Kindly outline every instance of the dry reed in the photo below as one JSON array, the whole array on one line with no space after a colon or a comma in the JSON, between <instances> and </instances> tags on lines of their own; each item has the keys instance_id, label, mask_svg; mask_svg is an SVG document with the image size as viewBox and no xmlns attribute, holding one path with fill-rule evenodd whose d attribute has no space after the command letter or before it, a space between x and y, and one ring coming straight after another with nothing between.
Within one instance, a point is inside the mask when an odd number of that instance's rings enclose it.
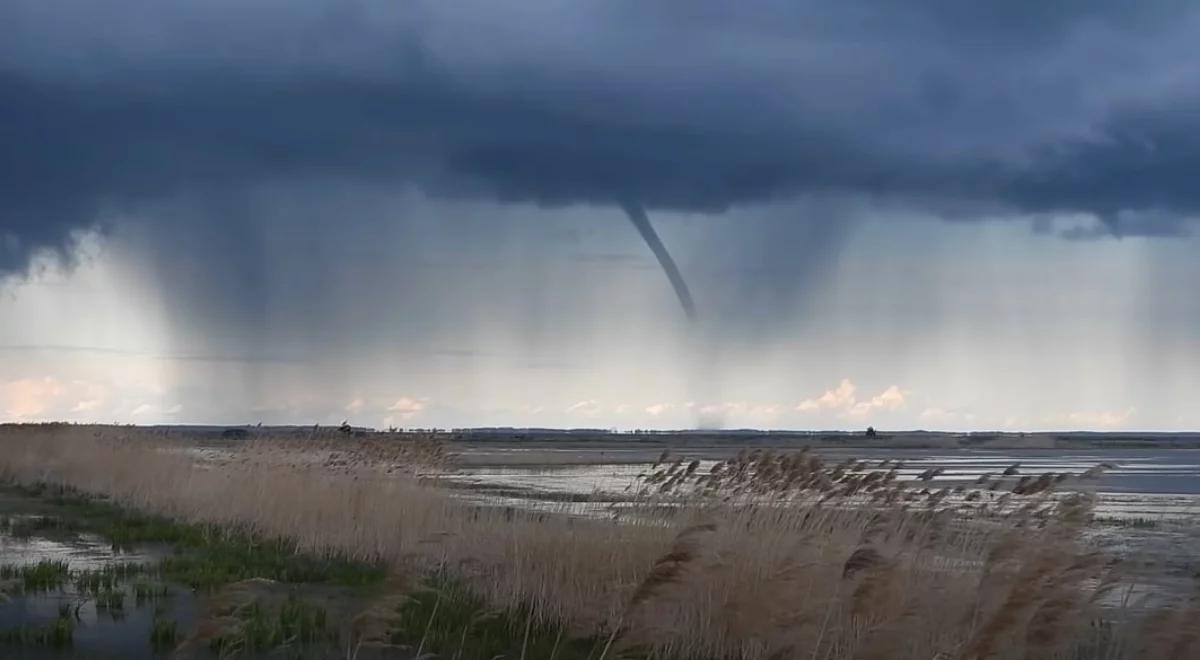
<instances>
[{"instance_id":1,"label":"dry reed","mask_svg":"<svg viewBox=\"0 0 1200 660\"><path fill-rule=\"evenodd\" d=\"M168 440L131 429L82 427L0 428L0 478L70 485L139 509L291 539L298 550L388 561L400 572L437 569L451 572L495 607L526 607L538 620L564 623L574 634L607 637L612 648L644 648L658 658L1060 658L1191 657L1197 643L1196 606L1147 612L1107 602L1113 563L1089 550L1083 539L1093 503L1092 497L1061 494L1059 475L1033 476L1022 482L1015 467L977 487L938 488L935 481L906 482L898 477L900 466L849 461L830 466L808 451L782 455L756 450L710 466L665 455L639 483L639 505L616 520L582 519L565 515L536 516L465 504L420 476L444 468L450 455L443 447L400 447L401 438L267 439L234 449L217 463L198 460ZM360 621L363 643L380 642L375 613Z\"/></svg>"}]
</instances>

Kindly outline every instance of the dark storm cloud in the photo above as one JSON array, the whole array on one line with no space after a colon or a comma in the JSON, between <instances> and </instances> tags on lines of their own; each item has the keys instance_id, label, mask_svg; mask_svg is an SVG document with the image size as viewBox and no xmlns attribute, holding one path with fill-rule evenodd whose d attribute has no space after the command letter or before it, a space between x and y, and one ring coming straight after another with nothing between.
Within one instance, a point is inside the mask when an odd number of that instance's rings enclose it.
<instances>
[{"instance_id":1,"label":"dark storm cloud","mask_svg":"<svg viewBox=\"0 0 1200 660\"><path fill-rule=\"evenodd\" d=\"M197 202L179 221L231 226L255 221L237 209L219 210L246 188L283 182L308 187L360 181L418 185L430 194L556 205L638 203L646 208L713 211L818 191L893 198L935 210L958 204L969 219L989 211L1093 213L1112 236L1183 234L1200 207L1200 188L1190 179L1200 164L1200 68L1195 63L1199 10L1192 3L1062 2L1037 6L1008 2L709 2L398 2L299 0L112 2L102 5L64 0L13 0L0 6L0 172L0 271L20 269L33 249L67 247L72 231L182 193ZM227 249L252 249L252 240Z\"/></svg>"}]
</instances>

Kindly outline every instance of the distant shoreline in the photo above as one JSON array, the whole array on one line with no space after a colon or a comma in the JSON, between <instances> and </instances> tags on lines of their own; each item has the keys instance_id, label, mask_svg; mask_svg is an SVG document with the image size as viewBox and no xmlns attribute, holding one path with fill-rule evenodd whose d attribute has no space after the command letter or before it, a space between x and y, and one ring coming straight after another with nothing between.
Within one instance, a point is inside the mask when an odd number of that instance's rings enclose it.
<instances>
[{"instance_id":1,"label":"distant shoreline","mask_svg":"<svg viewBox=\"0 0 1200 660\"><path fill-rule=\"evenodd\" d=\"M413 429L386 431L360 427L348 427L342 432L337 426L179 425L135 426L113 425L77 425L99 429L139 428L175 437L189 436L199 440L240 440L257 436L292 436L337 434L343 432L361 435L389 434L398 437L433 437L452 442L469 443L539 445L583 444L623 446L635 445L700 447L711 444L738 444L750 447L756 446L834 448L957 449L1200 449L1200 432L1008 431L947 432L941 431L879 431L870 437L863 431L813 431L734 429L726 430L614 431L599 429L508 428L498 427L459 429ZM64 425L60 423L41 424L0 424L0 427L53 428Z\"/></svg>"}]
</instances>

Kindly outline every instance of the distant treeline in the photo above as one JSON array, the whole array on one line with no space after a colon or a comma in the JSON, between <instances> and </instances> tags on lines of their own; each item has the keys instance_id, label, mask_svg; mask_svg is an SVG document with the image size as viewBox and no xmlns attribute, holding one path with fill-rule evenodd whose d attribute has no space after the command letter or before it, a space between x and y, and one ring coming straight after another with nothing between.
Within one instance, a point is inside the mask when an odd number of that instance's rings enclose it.
<instances>
[{"instance_id":1,"label":"distant treeline","mask_svg":"<svg viewBox=\"0 0 1200 660\"><path fill-rule=\"evenodd\" d=\"M1200 432L1025 432L991 431L971 432L843 430L807 431L741 429L719 430L638 430L523 428L492 427L455 429L428 428L379 430L347 425L275 426L253 425L188 425L136 427L132 425L78 425L62 422L31 424L0 424L0 428L38 429L51 430L69 426L94 426L98 428L128 428L171 437L220 438L226 440L248 439L257 435L286 436L324 436L329 434L388 435L398 438L433 438L453 442L499 442L644 443L705 444L787 445L823 447L927 448L948 449L959 448L1034 449L1141 448L1200 448Z\"/></svg>"}]
</instances>

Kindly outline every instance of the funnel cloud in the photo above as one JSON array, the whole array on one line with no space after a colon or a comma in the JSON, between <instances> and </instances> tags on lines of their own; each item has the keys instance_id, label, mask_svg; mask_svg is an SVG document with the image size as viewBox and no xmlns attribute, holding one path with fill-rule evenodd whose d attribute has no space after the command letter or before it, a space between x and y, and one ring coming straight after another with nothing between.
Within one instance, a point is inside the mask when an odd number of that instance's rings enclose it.
<instances>
[{"instance_id":1,"label":"funnel cloud","mask_svg":"<svg viewBox=\"0 0 1200 660\"><path fill-rule=\"evenodd\" d=\"M631 201L622 201L622 208L656 258L667 277L679 301L681 307L689 320L695 321L696 317L695 304L687 284L674 260L654 229L643 207L635 202Z\"/></svg>"}]
</instances>

